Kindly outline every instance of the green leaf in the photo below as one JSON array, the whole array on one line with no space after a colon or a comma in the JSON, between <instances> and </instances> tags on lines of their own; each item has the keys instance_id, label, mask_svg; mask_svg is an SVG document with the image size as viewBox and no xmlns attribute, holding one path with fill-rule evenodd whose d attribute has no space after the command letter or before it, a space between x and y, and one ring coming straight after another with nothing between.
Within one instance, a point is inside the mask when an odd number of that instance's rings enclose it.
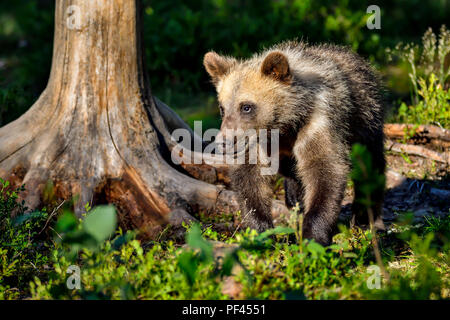
<instances>
[{"instance_id":1,"label":"green leaf","mask_svg":"<svg viewBox=\"0 0 450 320\"><path fill-rule=\"evenodd\" d=\"M211 243L210 243L202 237L201 229L199 225L200 224L194 224L191 229L188 233L186 237L186 241L189 246L194 249L200 249L200 256L203 261L211 261L213 258L213 249Z\"/></svg>"},{"instance_id":2,"label":"green leaf","mask_svg":"<svg viewBox=\"0 0 450 320\"><path fill-rule=\"evenodd\" d=\"M199 264L198 259L199 258L195 257L194 253L190 251L186 251L182 253L181 253L178 258L178 264L180 268L186 277L189 284L191 287L194 283L196 278L197 269Z\"/></svg>"},{"instance_id":3,"label":"green leaf","mask_svg":"<svg viewBox=\"0 0 450 320\"><path fill-rule=\"evenodd\" d=\"M79 230L71 232L70 232L64 235L63 242L69 245L70 245L72 250L77 251L81 249L81 248L96 249L98 246L98 240L95 238L90 234L83 230Z\"/></svg>"},{"instance_id":4,"label":"green leaf","mask_svg":"<svg viewBox=\"0 0 450 320\"><path fill-rule=\"evenodd\" d=\"M229 276L231 275L234 264L238 262L237 253L236 255L236 250L234 250L230 252L224 257L222 264L221 275L224 276Z\"/></svg>"},{"instance_id":5,"label":"green leaf","mask_svg":"<svg viewBox=\"0 0 450 320\"><path fill-rule=\"evenodd\" d=\"M312 254L314 258L318 258L317 257L325 254L325 248L321 245L318 243L314 241L310 241L307 246L307 250Z\"/></svg>"},{"instance_id":6,"label":"green leaf","mask_svg":"<svg viewBox=\"0 0 450 320\"><path fill-rule=\"evenodd\" d=\"M42 212L38 211L30 213L20 215L13 220L13 225L16 226L20 225L25 222L36 218L44 217L46 215Z\"/></svg>"},{"instance_id":7,"label":"green leaf","mask_svg":"<svg viewBox=\"0 0 450 320\"><path fill-rule=\"evenodd\" d=\"M110 235L114 233L117 224L117 220L115 208L112 206L98 206L93 209L86 217L83 222L82 226L84 230L95 238L98 242L102 242L110 237Z\"/></svg>"},{"instance_id":8,"label":"green leaf","mask_svg":"<svg viewBox=\"0 0 450 320\"><path fill-rule=\"evenodd\" d=\"M56 231L60 233L66 233L75 230L78 224L77 218L75 216L72 212L66 211L58 218L56 225Z\"/></svg>"},{"instance_id":9,"label":"green leaf","mask_svg":"<svg viewBox=\"0 0 450 320\"><path fill-rule=\"evenodd\" d=\"M277 227L265 231L259 235L256 239L257 241L259 240L260 241L265 239L273 235L284 234L291 234L295 232L295 231L293 228L277 226Z\"/></svg>"}]
</instances>

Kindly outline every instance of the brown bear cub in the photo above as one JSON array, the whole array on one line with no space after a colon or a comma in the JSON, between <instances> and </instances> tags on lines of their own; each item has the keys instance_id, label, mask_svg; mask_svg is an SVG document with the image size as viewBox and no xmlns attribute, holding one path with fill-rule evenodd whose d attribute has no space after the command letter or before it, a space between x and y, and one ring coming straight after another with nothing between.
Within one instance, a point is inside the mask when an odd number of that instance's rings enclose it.
<instances>
[{"instance_id":1,"label":"brown bear cub","mask_svg":"<svg viewBox=\"0 0 450 320\"><path fill-rule=\"evenodd\" d=\"M385 161L383 150L383 107L381 102L379 80L373 70L364 60L348 49L332 45L309 46L298 42L285 42L243 61L209 52L204 56L204 65L216 87L222 118L221 132L227 129L279 129L279 173L285 176L286 203L289 208L299 202L304 209L303 236L314 239L324 245L330 244L340 211L350 167L349 156L352 144L360 143L366 146L371 153L374 167L384 173ZM271 212L271 201L272 195L268 176L261 175L259 164L244 164L233 167L231 187L238 192L241 203L243 217L247 215L248 226L259 231L273 227ZM372 195L376 200L374 211L380 224L383 195ZM367 218L358 213L357 219L366 224ZM353 208L354 213L361 209L354 203Z\"/></svg>"}]
</instances>

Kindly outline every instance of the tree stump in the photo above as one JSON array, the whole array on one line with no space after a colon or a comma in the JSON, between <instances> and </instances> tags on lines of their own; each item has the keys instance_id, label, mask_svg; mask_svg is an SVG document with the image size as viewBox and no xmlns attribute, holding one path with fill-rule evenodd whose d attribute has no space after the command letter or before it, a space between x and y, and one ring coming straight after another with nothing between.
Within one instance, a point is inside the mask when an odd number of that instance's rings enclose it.
<instances>
[{"instance_id":1,"label":"tree stump","mask_svg":"<svg viewBox=\"0 0 450 320\"><path fill-rule=\"evenodd\" d=\"M171 130L181 127L191 130L172 110L152 97L143 59L142 28L140 2L136 0L78 0L68 1L56 0L53 58L50 77L46 88L36 102L22 117L0 129L0 176L18 184L25 184L26 192L24 198L27 206L33 209L43 205L42 192L47 181L53 181L55 195L63 200L79 195L74 207L75 213L80 217L87 202L93 204L112 203L117 207L121 224L128 228L138 228L149 237L154 237L168 220L169 212L179 208L189 212L196 210L234 211L238 209L235 194L219 186L195 179L187 174L186 168L174 165L170 160L170 151L174 143L170 138Z\"/></svg>"}]
</instances>

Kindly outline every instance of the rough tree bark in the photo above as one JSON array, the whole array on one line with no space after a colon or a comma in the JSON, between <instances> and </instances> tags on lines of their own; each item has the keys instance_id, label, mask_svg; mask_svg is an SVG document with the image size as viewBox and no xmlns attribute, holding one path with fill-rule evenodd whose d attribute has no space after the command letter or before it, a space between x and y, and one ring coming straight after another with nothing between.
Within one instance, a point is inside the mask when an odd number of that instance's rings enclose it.
<instances>
[{"instance_id":1,"label":"rough tree bark","mask_svg":"<svg viewBox=\"0 0 450 320\"><path fill-rule=\"evenodd\" d=\"M42 206L42 191L48 180L53 181L56 195L63 200L79 194L79 201L74 205L75 213L80 214L86 201L94 204L111 203L116 205L123 226L141 229L149 237L154 236L167 221L168 213L176 209L191 210L237 210L237 205L234 193L218 186L195 179L187 174L188 166L178 168L170 162L170 151L173 145L169 135L173 129L187 126L170 108L152 97L144 66L141 37L140 0L75 0L69 1L57 0L56 4L53 58L50 77L46 88L37 101L22 117L0 129L0 176L9 179L16 184L24 183L27 189L24 199L30 208ZM274 210L285 211L278 202Z\"/></svg>"}]
</instances>

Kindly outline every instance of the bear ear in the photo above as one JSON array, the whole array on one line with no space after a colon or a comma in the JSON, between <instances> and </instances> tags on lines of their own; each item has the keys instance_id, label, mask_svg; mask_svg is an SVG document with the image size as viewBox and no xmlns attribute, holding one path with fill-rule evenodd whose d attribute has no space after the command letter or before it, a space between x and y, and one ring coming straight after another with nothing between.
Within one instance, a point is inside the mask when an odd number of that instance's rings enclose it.
<instances>
[{"instance_id":1,"label":"bear ear","mask_svg":"<svg viewBox=\"0 0 450 320\"><path fill-rule=\"evenodd\" d=\"M211 77L214 83L217 84L221 77L225 75L236 62L237 61L233 58L222 56L212 51L205 54L203 62L205 68Z\"/></svg>"},{"instance_id":2,"label":"bear ear","mask_svg":"<svg viewBox=\"0 0 450 320\"><path fill-rule=\"evenodd\" d=\"M261 72L265 75L272 77L277 80L284 82L289 82L291 76L288 59L283 53L279 52L270 52L264 60L261 66Z\"/></svg>"}]
</instances>

